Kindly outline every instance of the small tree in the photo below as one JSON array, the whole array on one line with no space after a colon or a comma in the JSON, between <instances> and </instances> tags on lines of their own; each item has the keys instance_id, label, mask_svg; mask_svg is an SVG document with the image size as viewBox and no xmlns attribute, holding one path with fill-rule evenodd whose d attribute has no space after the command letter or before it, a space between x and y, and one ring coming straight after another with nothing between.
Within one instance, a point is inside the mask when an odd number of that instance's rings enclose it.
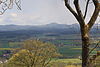
<instances>
[{"instance_id":1,"label":"small tree","mask_svg":"<svg viewBox=\"0 0 100 67\"><path fill-rule=\"evenodd\" d=\"M36 40L28 40L24 42L24 46L22 48L22 50L21 50L12 56L12 57L9 61L9 63L17 66L20 66L25 67L23 66L28 67L47 67L52 59L53 58L55 58L61 55L58 53L57 54L57 50L55 46L49 43L44 43L40 41Z\"/></svg>"}]
</instances>

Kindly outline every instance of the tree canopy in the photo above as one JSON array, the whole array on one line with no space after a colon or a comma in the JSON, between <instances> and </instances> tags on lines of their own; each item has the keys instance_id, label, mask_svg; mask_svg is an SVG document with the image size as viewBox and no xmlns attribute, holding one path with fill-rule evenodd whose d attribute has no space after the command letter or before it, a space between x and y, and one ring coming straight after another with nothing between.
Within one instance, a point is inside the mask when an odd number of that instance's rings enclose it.
<instances>
[{"instance_id":1,"label":"tree canopy","mask_svg":"<svg viewBox=\"0 0 100 67\"><path fill-rule=\"evenodd\" d=\"M40 41L36 40L28 40L24 42L22 49L12 56L12 57L9 61L8 60L9 64L17 66L20 66L25 67L23 66L28 67L47 67L52 59L52 58L56 58L61 55L57 52L57 51L56 47L53 45L49 43L44 43Z\"/></svg>"}]
</instances>

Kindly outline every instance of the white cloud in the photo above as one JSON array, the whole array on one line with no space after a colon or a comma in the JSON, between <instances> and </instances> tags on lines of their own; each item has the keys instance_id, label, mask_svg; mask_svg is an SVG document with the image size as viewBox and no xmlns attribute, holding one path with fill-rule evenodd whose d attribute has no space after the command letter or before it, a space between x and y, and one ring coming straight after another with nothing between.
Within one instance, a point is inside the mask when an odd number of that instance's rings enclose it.
<instances>
[{"instance_id":1,"label":"white cloud","mask_svg":"<svg viewBox=\"0 0 100 67\"><path fill-rule=\"evenodd\" d=\"M17 17L17 14L15 13L11 13L12 18L13 17Z\"/></svg>"},{"instance_id":2,"label":"white cloud","mask_svg":"<svg viewBox=\"0 0 100 67\"><path fill-rule=\"evenodd\" d=\"M0 22L3 22L5 20L2 18L0 18Z\"/></svg>"}]
</instances>

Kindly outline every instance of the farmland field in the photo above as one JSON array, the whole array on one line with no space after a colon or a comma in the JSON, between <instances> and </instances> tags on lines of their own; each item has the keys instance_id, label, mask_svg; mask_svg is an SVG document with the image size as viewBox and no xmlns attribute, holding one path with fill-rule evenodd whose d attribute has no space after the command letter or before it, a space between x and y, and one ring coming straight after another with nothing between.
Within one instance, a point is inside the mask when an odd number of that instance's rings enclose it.
<instances>
[{"instance_id":1,"label":"farmland field","mask_svg":"<svg viewBox=\"0 0 100 67\"><path fill-rule=\"evenodd\" d=\"M62 54L64 58L79 58L77 57L81 56L81 44L80 35L78 34L70 34L66 35L52 36L50 35L48 36L45 34L41 35L36 35L36 37L34 37L34 39L39 39L45 42L49 42L56 45L58 49L58 51ZM21 42L20 40L22 40L22 41L27 39L28 38L24 39L20 37L24 37L24 35L22 36L18 36L17 38L15 37L4 37L0 38L0 50L10 50L14 48L19 48L21 45L20 41ZM32 36L31 39L33 39L33 38ZM19 37L19 42L18 40Z\"/></svg>"},{"instance_id":2,"label":"farmland field","mask_svg":"<svg viewBox=\"0 0 100 67\"><path fill-rule=\"evenodd\" d=\"M58 48L60 53L65 57L72 58L76 58L77 56L77 59L80 55L81 57L81 47L69 46L62 46L64 47L60 47Z\"/></svg>"}]
</instances>

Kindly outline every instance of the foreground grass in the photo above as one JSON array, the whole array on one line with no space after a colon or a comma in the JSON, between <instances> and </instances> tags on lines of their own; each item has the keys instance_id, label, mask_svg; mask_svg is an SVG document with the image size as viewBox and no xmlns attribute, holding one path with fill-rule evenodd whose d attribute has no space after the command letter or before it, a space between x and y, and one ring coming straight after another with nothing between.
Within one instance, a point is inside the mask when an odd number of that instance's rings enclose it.
<instances>
[{"instance_id":1,"label":"foreground grass","mask_svg":"<svg viewBox=\"0 0 100 67\"><path fill-rule=\"evenodd\" d=\"M63 62L67 64L70 63L75 64L73 63L78 63L78 64L83 62L79 59L57 59L52 61L53 62Z\"/></svg>"},{"instance_id":2,"label":"foreground grass","mask_svg":"<svg viewBox=\"0 0 100 67\"><path fill-rule=\"evenodd\" d=\"M67 67L81 67L81 65L66 65L68 66L64 66Z\"/></svg>"},{"instance_id":3,"label":"foreground grass","mask_svg":"<svg viewBox=\"0 0 100 67\"><path fill-rule=\"evenodd\" d=\"M81 67L81 65L82 61L79 59L53 59L55 60L51 61L50 65L51 64L49 67ZM11 65L11 66L5 64L7 63L4 64L0 64L0 67L18 67L20 66L15 66ZM96 67L100 67L100 66L96 66ZM21 65L20 67L22 67ZM25 67L26 67L26 66L25 65Z\"/></svg>"},{"instance_id":4,"label":"foreground grass","mask_svg":"<svg viewBox=\"0 0 100 67\"><path fill-rule=\"evenodd\" d=\"M77 59L55 59L52 61L51 62L49 67L82 67L79 65L77 65L77 63L81 63L81 60ZM9 65L6 63L2 63L1 62L0 67L18 67L20 66L17 66ZM20 67L23 67L21 65ZM25 65L25 67L26 67L26 66Z\"/></svg>"},{"instance_id":5,"label":"foreground grass","mask_svg":"<svg viewBox=\"0 0 100 67\"><path fill-rule=\"evenodd\" d=\"M0 50L15 50L17 48L0 48Z\"/></svg>"},{"instance_id":6,"label":"foreground grass","mask_svg":"<svg viewBox=\"0 0 100 67\"><path fill-rule=\"evenodd\" d=\"M81 67L81 64L83 62L79 59L55 59L57 60L53 60L51 63L51 67Z\"/></svg>"}]
</instances>

